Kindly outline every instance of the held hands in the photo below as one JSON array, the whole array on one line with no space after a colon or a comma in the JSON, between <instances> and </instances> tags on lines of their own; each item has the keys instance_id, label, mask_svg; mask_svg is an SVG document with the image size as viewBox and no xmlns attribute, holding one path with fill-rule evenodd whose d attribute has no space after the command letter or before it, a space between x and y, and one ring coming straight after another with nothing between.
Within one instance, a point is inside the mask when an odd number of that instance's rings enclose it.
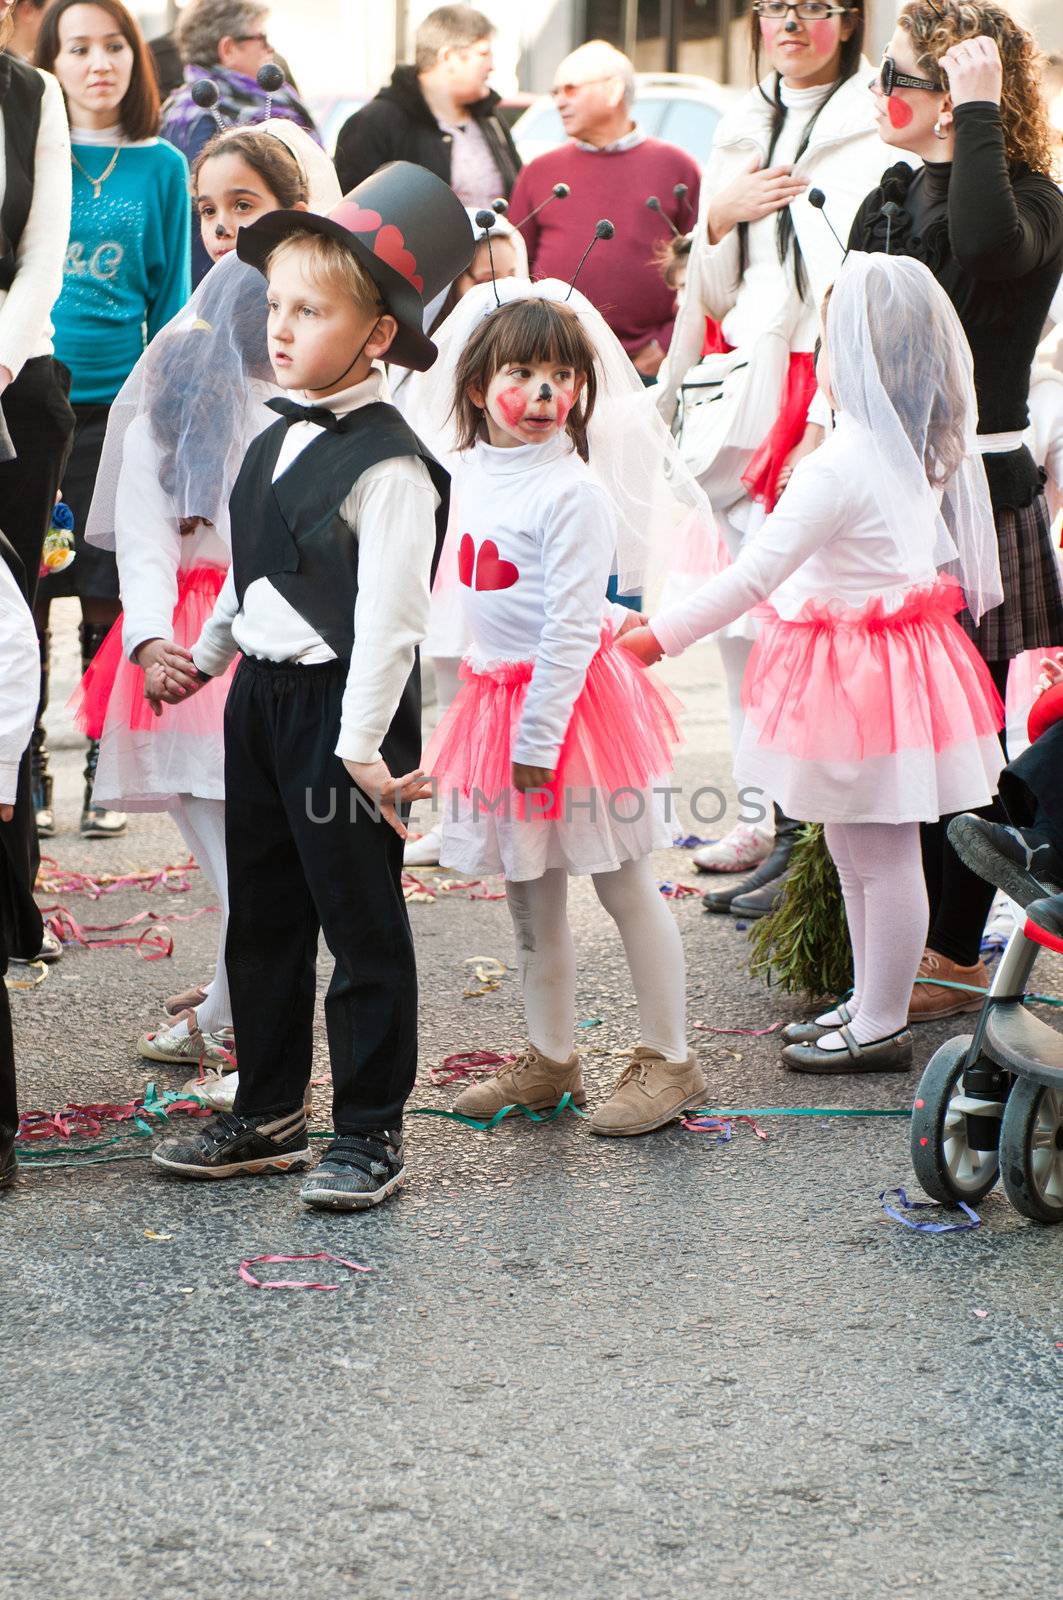
<instances>
[{"instance_id":1,"label":"held hands","mask_svg":"<svg viewBox=\"0 0 1063 1600\"><path fill-rule=\"evenodd\" d=\"M162 715L162 704L180 704L204 686L198 674L189 652L171 641L154 639L145 642L136 652L137 663L144 672L144 694L156 716Z\"/></svg>"},{"instance_id":2,"label":"held hands","mask_svg":"<svg viewBox=\"0 0 1063 1600\"><path fill-rule=\"evenodd\" d=\"M545 790L554 782L556 770L513 762L511 772L512 787L520 793Z\"/></svg>"},{"instance_id":3,"label":"held hands","mask_svg":"<svg viewBox=\"0 0 1063 1600\"><path fill-rule=\"evenodd\" d=\"M662 659L663 651L653 632L648 619L643 618L641 624L631 629L624 629L618 639L620 647L630 652L644 666L654 665Z\"/></svg>"},{"instance_id":4,"label":"held hands","mask_svg":"<svg viewBox=\"0 0 1063 1600\"><path fill-rule=\"evenodd\" d=\"M708 235L710 244L719 243L738 223L758 221L786 207L808 187L808 179L793 176L791 166L783 165L759 169L759 157L754 157L744 171L713 195L708 210Z\"/></svg>"},{"instance_id":5,"label":"held hands","mask_svg":"<svg viewBox=\"0 0 1063 1600\"><path fill-rule=\"evenodd\" d=\"M393 777L386 763L381 759L368 763L359 763L344 759L343 766L357 787L378 806L383 819L404 840L408 838L408 831L398 815L397 808L398 804L410 804L419 799L433 798L433 789L424 772L419 769L398 778Z\"/></svg>"},{"instance_id":6,"label":"held hands","mask_svg":"<svg viewBox=\"0 0 1063 1600\"><path fill-rule=\"evenodd\" d=\"M999 105L1002 95L1002 64L996 40L985 35L963 40L946 51L940 59L940 64L946 74L953 107L970 102L991 102Z\"/></svg>"}]
</instances>

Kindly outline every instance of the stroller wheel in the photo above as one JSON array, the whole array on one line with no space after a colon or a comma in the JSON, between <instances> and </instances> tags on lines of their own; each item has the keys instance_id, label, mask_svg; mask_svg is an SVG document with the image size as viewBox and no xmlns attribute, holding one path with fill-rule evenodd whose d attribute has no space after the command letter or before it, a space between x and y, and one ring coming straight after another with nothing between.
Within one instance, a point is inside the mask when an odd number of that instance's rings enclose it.
<instances>
[{"instance_id":1,"label":"stroller wheel","mask_svg":"<svg viewBox=\"0 0 1063 1600\"><path fill-rule=\"evenodd\" d=\"M1000 1160L1005 1190L1012 1205L1023 1215L1044 1223L1063 1223L1063 1090L1047 1087L1031 1078L1020 1076L1014 1084L1007 1103L1001 1131Z\"/></svg>"},{"instance_id":2,"label":"stroller wheel","mask_svg":"<svg viewBox=\"0 0 1063 1600\"><path fill-rule=\"evenodd\" d=\"M911 1125L911 1160L918 1182L929 1197L946 1205L961 1200L972 1204L985 1196L995 1186L1000 1172L997 1151L976 1149L968 1141L967 1115L952 1103L963 1095L962 1074L972 1035L963 1035L942 1045L926 1066L916 1092Z\"/></svg>"}]
</instances>

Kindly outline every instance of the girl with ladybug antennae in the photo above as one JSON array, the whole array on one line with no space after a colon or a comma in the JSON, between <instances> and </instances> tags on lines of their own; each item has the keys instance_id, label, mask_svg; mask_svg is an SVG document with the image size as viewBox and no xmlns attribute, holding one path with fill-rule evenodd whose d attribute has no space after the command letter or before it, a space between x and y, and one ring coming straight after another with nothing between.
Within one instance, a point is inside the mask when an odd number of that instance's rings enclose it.
<instances>
[{"instance_id":1,"label":"girl with ladybug antennae","mask_svg":"<svg viewBox=\"0 0 1063 1600\"><path fill-rule=\"evenodd\" d=\"M707 1085L686 1033L684 959L677 925L659 892L649 856L672 841L665 799L677 734L669 702L615 641L637 623L634 612L603 599L612 573L622 594L643 588L652 543L666 544L693 521L707 540L716 536L710 510L619 341L590 302L567 283L508 279L470 290L437 333L441 358L432 372L410 378L405 413L453 472L452 540L457 539L458 576L470 643L461 672L462 686L425 752L442 808L440 863L475 875L502 872L514 929L529 1043L514 1066L460 1094L455 1109L480 1118L513 1101L537 1109L586 1100L580 1058L574 1046L577 957L566 908L569 877L586 874L621 935L639 1011L639 1038L612 1094L590 1121L593 1133L616 1136L649 1133L701 1101ZM600 222L595 237L608 239L612 225Z\"/></svg>"}]
</instances>

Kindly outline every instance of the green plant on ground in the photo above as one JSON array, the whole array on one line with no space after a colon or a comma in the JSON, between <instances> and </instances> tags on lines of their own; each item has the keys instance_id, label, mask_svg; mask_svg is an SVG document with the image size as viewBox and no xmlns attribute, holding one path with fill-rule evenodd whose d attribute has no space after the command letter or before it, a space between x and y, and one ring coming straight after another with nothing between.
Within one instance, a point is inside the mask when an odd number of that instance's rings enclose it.
<instances>
[{"instance_id":1,"label":"green plant on ground","mask_svg":"<svg viewBox=\"0 0 1063 1600\"><path fill-rule=\"evenodd\" d=\"M846 915L837 871L827 848L821 824L807 824L801 831L791 859L791 870L780 904L773 913L755 923L751 936L751 972L790 993L802 993L810 999L844 996L852 986L852 964Z\"/></svg>"}]
</instances>

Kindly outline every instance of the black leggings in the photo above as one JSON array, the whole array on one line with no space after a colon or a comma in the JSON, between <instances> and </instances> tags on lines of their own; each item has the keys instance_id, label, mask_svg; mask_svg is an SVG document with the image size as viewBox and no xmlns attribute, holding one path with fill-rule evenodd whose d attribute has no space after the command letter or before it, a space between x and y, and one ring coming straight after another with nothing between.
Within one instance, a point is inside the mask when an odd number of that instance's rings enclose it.
<instances>
[{"instance_id":1,"label":"black leggings","mask_svg":"<svg viewBox=\"0 0 1063 1600\"><path fill-rule=\"evenodd\" d=\"M967 868L948 842L946 831L952 815L921 826L922 856L930 910L928 947L961 966L974 966L979 959L982 937L995 893L993 886ZM1010 661L986 663L1002 700L1005 696ZM977 815L997 822L1007 822L1007 812L996 797L988 806L978 809ZM1002 729L1000 737L1003 745L1005 736Z\"/></svg>"}]
</instances>

